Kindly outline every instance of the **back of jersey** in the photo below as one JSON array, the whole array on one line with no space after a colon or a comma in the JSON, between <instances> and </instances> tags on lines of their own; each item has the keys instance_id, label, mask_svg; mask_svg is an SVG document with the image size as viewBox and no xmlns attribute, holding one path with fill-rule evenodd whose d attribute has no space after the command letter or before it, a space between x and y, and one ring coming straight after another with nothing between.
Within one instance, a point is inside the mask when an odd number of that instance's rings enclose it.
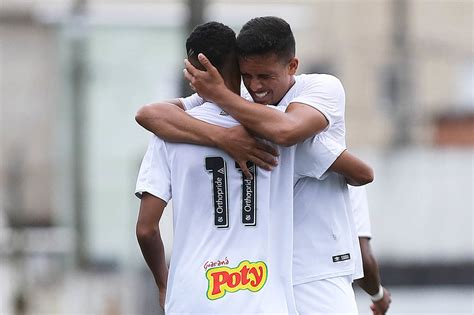
<instances>
[{"instance_id":1,"label":"back of jersey","mask_svg":"<svg viewBox=\"0 0 474 315\"><path fill-rule=\"evenodd\" d=\"M295 313L291 281L291 270L293 223L292 213L294 148L280 148L279 166L270 172L251 166L252 180L246 179L234 160L224 152L215 148L186 144L164 143L170 175L171 194L173 201L174 239L166 299L166 313ZM197 118L226 127L231 127L239 124L214 104L207 103L187 112Z\"/></svg>"}]
</instances>

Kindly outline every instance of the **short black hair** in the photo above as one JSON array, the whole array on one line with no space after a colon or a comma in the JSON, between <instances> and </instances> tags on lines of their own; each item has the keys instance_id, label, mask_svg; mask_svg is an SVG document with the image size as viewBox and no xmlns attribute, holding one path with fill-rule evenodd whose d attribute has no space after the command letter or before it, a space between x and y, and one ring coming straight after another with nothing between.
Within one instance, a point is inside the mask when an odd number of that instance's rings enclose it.
<instances>
[{"instance_id":1,"label":"short black hair","mask_svg":"<svg viewBox=\"0 0 474 315\"><path fill-rule=\"evenodd\" d=\"M261 17L253 18L244 25L237 37L236 43L237 53L242 58L258 55L274 54L278 56L280 60L288 61L295 56L295 39L290 26L286 21L278 17L271 16Z\"/></svg>"},{"instance_id":2,"label":"short black hair","mask_svg":"<svg viewBox=\"0 0 474 315\"><path fill-rule=\"evenodd\" d=\"M221 72L227 57L235 52L236 33L229 27L219 22L207 22L196 27L189 36L186 41L186 49L188 58L197 58L198 53L203 53L216 68Z\"/></svg>"}]
</instances>

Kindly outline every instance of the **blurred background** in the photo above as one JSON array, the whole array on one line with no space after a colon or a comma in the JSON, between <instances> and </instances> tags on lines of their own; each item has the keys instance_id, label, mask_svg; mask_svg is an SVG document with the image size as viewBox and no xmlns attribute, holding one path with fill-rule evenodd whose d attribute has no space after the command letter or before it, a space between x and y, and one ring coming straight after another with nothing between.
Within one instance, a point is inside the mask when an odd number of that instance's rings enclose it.
<instances>
[{"instance_id":1,"label":"blurred background","mask_svg":"<svg viewBox=\"0 0 474 315\"><path fill-rule=\"evenodd\" d=\"M273 15L282 17L290 23L295 34L301 73L332 73L342 80L346 93L347 140L349 148L375 167L376 180L367 187L373 234L372 246L379 261L383 282L392 292L391 314L473 314L474 263L473 226L474 89L473 2L469 0L347 0L277 1L54 0L1 0L0 10L0 314L157 314L157 293L138 246L134 232L139 202L133 195L138 169L150 136L134 122L134 114L141 105L186 94L182 77L185 39L193 26L209 20L221 21L238 31L245 22L256 16ZM167 253L172 249L171 209L167 209L163 221ZM357 291L360 313L369 314L369 297Z\"/></svg>"}]
</instances>

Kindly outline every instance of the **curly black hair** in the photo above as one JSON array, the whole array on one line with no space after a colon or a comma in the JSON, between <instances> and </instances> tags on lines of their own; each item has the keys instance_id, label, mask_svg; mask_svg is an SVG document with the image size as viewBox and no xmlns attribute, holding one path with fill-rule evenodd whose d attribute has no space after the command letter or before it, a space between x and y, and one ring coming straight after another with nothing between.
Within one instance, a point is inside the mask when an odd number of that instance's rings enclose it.
<instances>
[{"instance_id":1,"label":"curly black hair","mask_svg":"<svg viewBox=\"0 0 474 315\"><path fill-rule=\"evenodd\" d=\"M189 59L196 58L199 53L203 53L220 72L225 63L227 57L235 51L236 34L230 27L218 22L209 22L200 25L195 28L186 40L186 46L187 54Z\"/></svg>"}]
</instances>

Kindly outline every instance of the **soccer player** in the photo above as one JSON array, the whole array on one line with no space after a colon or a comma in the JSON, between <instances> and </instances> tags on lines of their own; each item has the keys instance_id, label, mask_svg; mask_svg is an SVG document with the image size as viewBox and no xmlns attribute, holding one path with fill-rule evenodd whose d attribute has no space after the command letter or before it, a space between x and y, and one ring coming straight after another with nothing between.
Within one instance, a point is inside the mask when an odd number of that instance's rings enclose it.
<instances>
[{"instance_id":1,"label":"soccer player","mask_svg":"<svg viewBox=\"0 0 474 315\"><path fill-rule=\"evenodd\" d=\"M311 162L317 155L321 168L327 168L334 161L333 152L338 155L345 149L331 140L322 146L317 138L299 147L309 146L298 155L302 163L295 164L295 146L278 147L280 165L271 172L247 165L253 179L245 178L239 166L230 156L221 150L210 147L166 142L155 136L151 140L140 169L135 192L141 199L137 228L137 235L142 252L160 290L160 302L167 314L190 313L296 313L291 280L293 235L293 178L312 174L319 171ZM203 52L210 58L230 91L240 94L240 75L234 49L235 43L235 33L225 25L215 22L210 22L197 27L190 35L186 43L188 58L196 67L200 67L196 55ZM173 198L174 241L169 273L166 267L162 242L159 229L159 222L166 203ZM214 103L207 102L188 111L194 118L225 128L236 126L238 122ZM306 152L310 155L307 164L303 157Z\"/></svg>"},{"instance_id":2,"label":"soccer player","mask_svg":"<svg viewBox=\"0 0 474 315\"><path fill-rule=\"evenodd\" d=\"M344 113L345 99L343 87L337 78L327 75L295 75L299 62L295 55L295 41L289 25L281 19L274 17L254 18L244 25L237 38L237 47L240 69L245 86L256 103L278 105L286 108L283 113L264 106L259 106L230 92L214 67L202 54L198 56L206 71L197 69L187 62L185 76L203 98L219 103L225 111L232 115L254 134L281 145L293 145L317 134L316 138L328 148L331 140L345 147L345 132ZM351 283L353 279L360 275L357 268L361 269L360 252L349 202L346 180L351 184L364 184L372 180L373 175L370 169L355 167L357 159L343 159L345 152L332 164L331 169L344 175L333 173L323 174L327 177L322 181L301 178L295 186L294 215L295 225L294 260L294 286L298 309L301 314L323 312L338 313L357 312ZM170 140L215 145L230 153L235 152L230 146L236 144L228 140L237 134L246 139L245 130L223 131L206 125L194 119L175 106L151 106L141 109L136 118L144 127ZM268 156L249 153L247 157L255 158L255 162L265 164L270 168L274 163ZM318 161L305 162L297 160L305 153L305 146L297 146L296 165L308 164L316 169ZM197 95L181 100L182 106L187 109L199 104ZM241 164L247 160L238 159L246 154L236 154L235 159ZM316 295L321 291L325 295Z\"/></svg>"},{"instance_id":3,"label":"soccer player","mask_svg":"<svg viewBox=\"0 0 474 315\"><path fill-rule=\"evenodd\" d=\"M370 240L372 237L367 198L367 195L365 187L358 187L348 186L351 204L353 209L355 222L360 245L362 254L364 277L356 281L359 286L369 295L373 303L370 307L374 315L381 315L386 313L390 305L391 301L390 292L382 286L377 262L372 252L370 244Z\"/></svg>"}]
</instances>

